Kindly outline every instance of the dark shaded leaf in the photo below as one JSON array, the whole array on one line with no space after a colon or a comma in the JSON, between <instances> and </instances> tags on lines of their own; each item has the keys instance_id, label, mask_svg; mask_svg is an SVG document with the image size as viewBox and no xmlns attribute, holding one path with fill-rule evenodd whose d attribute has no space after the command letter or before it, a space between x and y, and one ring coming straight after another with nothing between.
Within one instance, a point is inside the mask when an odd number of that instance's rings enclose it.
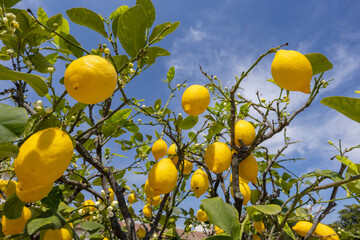
<instances>
[{"instance_id":1,"label":"dark shaded leaf","mask_svg":"<svg viewBox=\"0 0 360 240\"><path fill-rule=\"evenodd\" d=\"M15 219L20 217L22 213L23 207L26 205L16 196L18 195L14 194L10 196L5 203L4 208L3 214L9 219Z\"/></svg>"}]
</instances>

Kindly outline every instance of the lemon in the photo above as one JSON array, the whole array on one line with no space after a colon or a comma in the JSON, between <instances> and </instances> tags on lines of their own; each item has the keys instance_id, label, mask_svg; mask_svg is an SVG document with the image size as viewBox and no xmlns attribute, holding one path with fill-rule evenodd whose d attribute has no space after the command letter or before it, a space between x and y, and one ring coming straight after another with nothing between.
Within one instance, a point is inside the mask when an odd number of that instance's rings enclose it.
<instances>
[{"instance_id":1,"label":"lemon","mask_svg":"<svg viewBox=\"0 0 360 240\"><path fill-rule=\"evenodd\" d=\"M239 177L239 184L240 192L242 193L243 197L243 205L248 205L246 204L250 201L251 197L251 191L247 183L242 181L241 180ZM234 196L233 191L233 187L231 183L231 194L233 198Z\"/></svg>"},{"instance_id":2,"label":"lemon","mask_svg":"<svg viewBox=\"0 0 360 240\"><path fill-rule=\"evenodd\" d=\"M173 144L169 147L168 152L168 159L169 157L172 161L174 165L176 165L178 161L177 151L177 147L176 144Z\"/></svg>"},{"instance_id":3,"label":"lemon","mask_svg":"<svg viewBox=\"0 0 360 240\"><path fill-rule=\"evenodd\" d=\"M56 230L48 229L46 230L44 236L43 240L71 240L73 239L71 234L70 234L69 230L65 228L60 228L62 229L54 229Z\"/></svg>"},{"instance_id":4,"label":"lemon","mask_svg":"<svg viewBox=\"0 0 360 240\"><path fill-rule=\"evenodd\" d=\"M179 167L180 167L181 172L182 171L182 167L183 167L184 164L184 166L183 174L186 175L190 174L193 168L193 163L185 159L184 159L183 166L182 164L181 163Z\"/></svg>"},{"instance_id":5,"label":"lemon","mask_svg":"<svg viewBox=\"0 0 360 240\"><path fill-rule=\"evenodd\" d=\"M143 238L144 238L146 234L146 230L140 227L139 227L137 231L137 234L138 238L142 239Z\"/></svg>"},{"instance_id":6,"label":"lemon","mask_svg":"<svg viewBox=\"0 0 360 240\"><path fill-rule=\"evenodd\" d=\"M314 235L320 236L320 239L323 240L338 240L340 239L336 232L330 227L321 223L319 223L316 228L314 233L316 234Z\"/></svg>"},{"instance_id":7,"label":"lemon","mask_svg":"<svg viewBox=\"0 0 360 240\"><path fill-rule=\"evenodd\" d=\"M217 226L215 225L214 231L215 229L215 234L219 234L224 232L224 230L223 230Z\"/></svg>"},{"instance_id":8,"label":"lemon","mask_svg":"<svg viewBox=\"0 0 360 240\"><path fill-rule=\"evenodd\" d=\"M257 232L261 233L261 234L265 232L265 226L263 222L261 221L259 222L254 222L254 227Z\"/></svg>"},{"instance_id":9,"label":"lemon","mask_svg":"<svg viewBox=\"0 0 360 240\"><path fill-rule=\"evenodd\" d=\"M208 90L204 87L200 85L192 85L186 89L182 96L182 107L185 112L189 115L194 116L196 116L204 112L207 108L210 102L210 95Z\"/></svg>"},{"instance_id":10,"label":"lemon","mask_svg":"<svg viewBox=\"0 0 360 240\"><path fill-rule=\"evenodd\" d=\"M153 206L157 206L161 201L161 197L160 196L156 196L152 198L147 198L147 203Z\"/></svg>"},{"instance_id":11,"label":"lemon","mask_svg":"<svg viewBox=\"0 0 360 240\"><path fill-rule=\"evenodd\" d=\"M172 191L173 189L176 185L178 177L178 173L176 168L172 162L169 158L163 158L154 165L153 166L150 171L148 176L149 186L154 190L156 195L166 194Z\"/></svg>"},{"instance_id":12,"label":"lemon","mask_svg":"<svg viewBox=\"0 0 360 240\"><path fill-rule=\"evenodd\" d=\"M197 169L193 174L191 178L191 188L192 190L195 194L198 199L201 195L202 195L208 190L209 186L209 182L208 175L201 169Z\"/></svg>"},{"instance_id":13,"label":"lemon","mask_svg":"<svg viewBox=\"0 0 360 240\"><path fill-rule=\"evenodd\" d=\"M27 221L31 218L32 214L30 209L24 206L20 217L16 219L7 219L5 215L3 215L1 221L2 227L2 231L4 234L5 235L13 235L17 234L22 233L25 227Z\"/></svg>"},{"instance_id":14,"label":"lemon","mask_svg":"<svg viewBox=\"0 0 360 240\"><path fill-rule=\"evenodd\" d=\"M300 235L300 236L305 237L311 228L313 224L311 222L305 221L300 221L296 223L294 227L291 228Z\"/></svg>"},{"instance_id":15,"label":"lemon","mask_svg":"<svg viewBox=\"0 0 360 240\"><path fill-rule=\"evenodd\" d=\"M240 181L244 182L248 184L250 181L246 179L244 179L240 177L239 176L239 181ZM230 176L230 183L232 183L232 173Z\"/></svg>"},{"instance_id":16,"label":"lemon","mask_svg":"<svg viewBox=\"0 0 360 240\"><path fill-rule=\"evenodd\" d=\"M149 184L149 182L147 178L144 188L145 193L148 198L152 198L156 196L156 194L154 190L154 188L153 190Z\"/></svg>"},{"instance_id":17,"label":"lemon","mask_svg":"<svg viewBox=\"0 0 360 240\"><path fill-rule=\"evenodd\" d=\"M137 199L135 193L131 193L131 195L130 193L127 199L130 204L134 203L136 200Z\"/></svg>"},{"instance_id":18,"label":"lemon","mask_svg":"<svg viewBox=\"0 0 360 240\"><path fill-rule=\"evenodd\" d=\"M90 213L96 211L95 202L94 204L93 200L87 200L83 202L82 205L83 206L85 207L83 209L88 213Z\"/></svg>"},{"instance_id":19,"label":"lemon","mask_svg":"<svg viewBox=\"0 0 360 240\"><path fill-rule=\"evenodd\" d=\"M110 200L110 202L113 202L115 197L114 194L114 192L112 188L108 188Z\"/></svg>"},{"instance_id":20,"label":"lemon","mask_svg":"<svg viewBox=\"0 0 360 240\"><path fill-rule=\"evenodd\" d=\"M19 149L19 153L14 162L14 167L18 180L17 190L27 192L33 190L39 192L39 188L51 190L48 186L53 184L65 171L69 165L73 155L73 145L71 140L67 133L57 128L49 128L41 131L37 132L28 138Z\"/></svg>"},{"instance_id":21,"label":"lemon","mask_svg":"<svg viewBox=\"0 0 360 240\"><path fill-rule=\"evenodd\" d=\"M5 197L9 197L16 192L16 190L17 182L12 180L4 180L0 179L0 190L7 196ZM3 197L0 193L0 197L3 198Z\"/></svg>"},{"instance_id":22,"label":"lemon","mask_svg":"<svg viewBox=\"0 0 360 240\"><path fill-rule=\"evenodd\" d=\"M245 120L239 120L235 125L235 144L238 146L240 146L239 140L242 140L245 146L248 146L252 144L255 138L256 134L254 126L249 122Z\"/></svg>"},{"instance_id":23,"label":"lemon","mask_svg":"<svg viewBox=\"0 0 360 240\"><path fill-rule=\"evenodd\" d=\"M253 240L260 240L261 239L259 235L253 235Z\"/></svg>"},{"instance_id":24,"label":"lemon","mask_svg":"<svg viewBox=\"0 0 360 240\"><path fill-rule=\"evenodd\" d=\"M202 222L206 222L208 220L208 216L206 212L200 209L197 211L196 217L198 221Z\"/></svg>"},{"instance_id":25,"label":"lemon","mask_svg":"<svg viewBox=\"0 0 360 240\"><path fill-rule=\"evenodd\" d=\"M219 142L214 142L206 149L204 158L205 160L206 165L208 169L215 173L220 173L228 169L231 163L232 158L232 154L230 149L225 143Z\"/></svg>"},{"instance_id":26,"label":"lemon","mask_svg":"<svg viewBox=\"0 0 360 240\"><path fill-rule=\"evenodd\" d=\"M33 187L27 190L23 186L22 182L19 182L16 186L16 192L17 196L21 201L26 202L34 202L42 199L48 195L51 190L53 186L53 183L52 183L48 185L41 185L37 187Z\"/></svg>"},{"instance_id":27,"label":"lemon","mask_svg":"<svg viewBox=\"0 0 360 240\"><path fill-rule=\"evenodd\" d=\"M311 64L307 58L302 54L296 51L290 50L278 50L275 55L274 59L271 66L271 72L275 82L282 88L291 91L299 91L305 93L310 93L310 84L312 77L313 73Z\"/></svg>"},{"instance_id":28,"label":"lemon","mask_svg":"<svg viewBox=\"0 0 360 240\"><path fill-rule=\"evenodd\" d=\"M143 213L146 218L150 218L152 215L152 209L150 205L148 204L146 204L143 208Z\"/></svg>"},{"instance_id":29,"label":"lemon","mask_svg":"<svg viewBox=\"0 0 360 240\"><path fill-rule=\"evenodd\" d=\"M110 97L113 93L116 87L117 81L117 74L115 69L111 63L107 60L99 56L93 55L88 55L73 61L67 68L65 72L64 79L64 83L66 91L68 92L70 96L79 102L87 104L95 104L101 102Z\"/></svg>"},{"instance_id":30,"label":"lemon","mask_svg":"<svg viewBox=\"0 0 360 240\"><path fill-rule=\"evenodd\" d=\"M258 165L256 160L252 153L248 157L241 162L239 164L239 177L241 177L243 179L249 180L253 183L255 184L257 183Z\"/></svg>"},{"instance_id":31,"label":"lemon","mask_svg":"<svg viewBox=\"0 0 360 240\"><path fill-rule=\"evenodd\" d=\"M161 139L157 139L159 140L155 141L152 147L152 153L156 161L157 161L162 158L167 154L167 145L165 141Z\"/></svg>"}]
</instances>

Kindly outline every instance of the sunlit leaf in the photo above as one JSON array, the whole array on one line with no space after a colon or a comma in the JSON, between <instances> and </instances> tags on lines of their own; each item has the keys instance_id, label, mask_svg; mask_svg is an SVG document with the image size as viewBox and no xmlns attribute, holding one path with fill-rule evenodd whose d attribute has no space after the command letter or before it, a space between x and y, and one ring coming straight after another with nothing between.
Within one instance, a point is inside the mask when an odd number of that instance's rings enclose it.
<instances>
[{"instance_id":1,"label":"sunlit leaf","mask_svg":"<svg viewBox=\"0 0 360 240\"><path fill-rule=\"evenodd\" d=\"M314 75L327 71L333 68L333 66L331 62L322 54L318 53L311 53L309 54L305 54L305 56L310 62L312 66L313 74Z\"/></svg>"},{"instance_id":2,"label":"sunlit leaf","mask_svg":"<svg viewBox=\"0 0 360 240\"><path fill-rule=\"evenodd\" d=\"M180 125L180 127L181 129L186 130L193 128L197 123L199 119L199 117L197 116L189 116L184 119L183 120Z\"/></svg>"},{"instance_id":3,"label":"sunlit leaf","mask_svg":"<svg viewBox=\"0 0 360 240\"><path fill-rule=\"evenodd\" d=\"M341 113L351 119L355 121L360 123L360 99L358 98L354 98L338 96L332 96L334 97L329 97L323 98L320 102L325 105Z\"/></svg>"},{"instance_id":4,"label":"sunlit leaf","mask_svg":"<svg viewBox=\"0 0 360 240\"><path fill-rule=\"evenodd\" d=\"M147 26L149 29L152 25L155 19L155 15L156 15L154 6L151 1L152 0L137 0L136 3L140 5L145 9L147 17Z\"/></svg>"},{"instance_id":5,"label":"sunlit leaf","mask_svg":"<svg viewBox=\"0 0 360 240\"><path fill-rule=\"evenodd\" d=\"M175 30L180 24L180 22L176 22L172 23L171 22L168 22L155 26L149 38L149 43L154 43L158 42L164 38L166 36L171 33L175 31Z\"/></svg>"},{"instance_id":6,"label":"sunlit leaf","mask_svg":"<svg viewBox=\"0 0 360 240\"><path fill-rule=\"evenodd\" d=\"M61 214L54 209L51 209L41 214L27 224L27 231L29 235L31 235L42 229L55 228L59 229L66 224L66 220L61 216Z\"/></svg>"}]
</instances>

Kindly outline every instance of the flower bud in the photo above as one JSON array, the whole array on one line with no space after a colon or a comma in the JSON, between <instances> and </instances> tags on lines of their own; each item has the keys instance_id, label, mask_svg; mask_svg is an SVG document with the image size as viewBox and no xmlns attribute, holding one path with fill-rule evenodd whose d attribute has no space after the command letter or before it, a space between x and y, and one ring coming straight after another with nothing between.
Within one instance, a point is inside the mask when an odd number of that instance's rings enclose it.
<instances>
[{"instance_id":1,"label":"flower bud","mask_svg":"<svg viewBox=\"0 0 360 240\"><path fill-rule=\"evenodd\" d=\"M129 71L130 75L136 74L135 73L136 71L132 68L131 67Z\"/></svg>"},{"instance_id":2,"label":"flower bud","mask_svg":"<svg viewBox=\"0 0 360 240\"><path fill-rule=\"evenodd\" d=\"M12 13L7 13L6 15L7 16L5 17L11 21L15 19L17 17Z\"/></svg>"},{"instance_id":3,"label":"flower bud","mask_svg":"<svg viewBox=\"0 0 360 240\"><path fill-rule=\"evenodd\" d=\"M35 66L31 65L29 67L30 70L34 70L35 68Z\"/></svg>"},{"instance_id":4,"label":"flower bud","mask_svg":"<svg viewBox=\"0 0 360 240\"><path fill-rule=\"evenodd\" d=\"M110 54L110 49L109 48L105 48L104 51L105 54Z\"/></svg>"},{"instance_id":5,"label":"flower bud","mask_svg":"<svg viewBox=\"0 0 360 240\"><path fill-rule=\"evenodd\" d=\"M49 114L53 112L53 111L52 107L46 107L45 110L45 112Z\"/></svg>"},{"instance_id":6,"label":"flower bud","mask_svg":"<svg viewBox=\"0 0 360 240\"><path fill-rule=\"evenodd\" d=\"M103 197L104 197L106 193L105 192L104 190L100 190L102 191L100 192Z\"/></svg>"},{"instance_id":7,"label":"flower bud","mask_svg":"<svg viewBox=\"0 0 360 240\"><path fill-rule=\"evenodd\" d=\"M79 209L78 212L79 215L82 216L85 214L85 210L83 209Z\"/></svg>"},{"instance_id":8,"label":"flower bud","mask_svg":"<svg viewBox=\"0 0 360 240\"><path fill-rule=\"evenodd\" d=\"M9 21L10 20L6 17L4 17L3 20L4 24L7 25Z\"/></svg>"},{"instance_id":9,"label":"flower bud","mask_svg":"<svg viewBox=\"0 0 360 240\"><path fill-rule=\"evenodd\" d=\"M95 204L96 208L97 207L102 203L100 201L96 201Z\"/></svg>"},{"instance_id":10,"label":"flower bud","mask_svg":"<svg viewBox=\"0 0 360 240\"><path fill-rule=\"evenodd\" d=\"M39 106L43 107L43 102L41 100L37 100L33 105L35 106L33 107L38 107Z\"/></svg>"},{"instance_id":11,"label":"flower bud","mask_svg":"<svg viewBox=\"0 0 360 240\"><path fill-rule=\"evenodd\" d=\"M100 204L98 207L98 210L101 211L103 211L105 208L105 204L101 203Z\"/></svg>"},{"instance_id":12,"label":"flower bud","mask_svg":"<svg viewBox=\"0 0 360 240\"><path fill-rule=\"evenodd\" d=\"M103 216L100 214L99 213L96 217L96 219L100 221L101 219L102 221Z\"/></svg>"},{"instance_id":13,"label":"flower bud","mask_svg":"<svg viewBox=\"0 0 360 240\"><path fill-rule=\"evenodd\" d=\"M110 218L114 216L114 213L112 212L108 212L107 214L107 218L108 217Z\"/></svg>"},{"instance_id":14,"label":"flower bud","mask_svg":"<svg viewBox=\"0 0 360 240\"><path fill-rule=\"evenodd\" d=\"M237 93L237 97L240 98L241 96L241 94L239 93Z\"/></svg>"},{"instance_id":15,"label":"flower bud","mask_svg":"<svg viewBox=\"0 0 360 240\"><path fill-rule=\"evenodd\" d=\"M129 63L128 65L131 69L132 67L133 69L134 65L133 63Z\"/></svg>"},{"instance_id":16,"label":"flower bud","mask_svg":"<svg viewBox=\"0 0 360 240\"><path fill-rule=\"evenodd\" d=\"M113 211L113 207L111 206L110 205L107 209L108 212L112 212Z\"/></svg>"},{"instance_id":17,"label":"flower bud","mask_svg":"<svg viewBox=\"0 0 360 240\"><path fill-rule=\"evenodd\" d=\"M54 73L55 70L54 67L48 67L47 70L50 74Z\"/></svg>"},{"instance_id":18,"label":"flower bud","mask_svg":"<svg viewBox=\"0 0 360 240\"><path fill-rule=\"evenodd\" d=\"M32 62L31 61L27 59L28 60L24 60L24 62L27 66L31 66L32 64Z\"/></svg>"}]
</instances>

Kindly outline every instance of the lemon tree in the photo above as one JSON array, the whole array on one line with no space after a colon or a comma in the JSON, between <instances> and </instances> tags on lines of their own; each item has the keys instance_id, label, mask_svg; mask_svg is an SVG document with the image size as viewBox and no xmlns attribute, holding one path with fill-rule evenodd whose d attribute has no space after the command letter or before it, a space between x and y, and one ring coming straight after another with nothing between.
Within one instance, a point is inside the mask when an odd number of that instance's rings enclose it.
<instances>
[{"instance_id":1,"label":"lemon tree","mask_svg":"<svg viewBox=\"0 0 360 240\"><path fill-rule=\"evenodd\" d=\"M37 11L18 9L20 0L0 0L0 38L3 46L0 51L0 79L13 87L1 89L1 93L11 94L9 98L0 100L0 173L1 219L0 238L15 239L187 239L189 233L200 228L204 229L205 239L213 240L228 239L339 239L338 231L321 222L330 213L339 199L359 199L360 166L347 157L348 153L359 146L343 146L329 142L336 152L335 156L328 156L341 164L339 171L324 168L297 176L287 162L299 160L285 156L288 146L297 143L287 133L288 126L315 102L319 101L318 96L330 83L326 75L333 65L322 53L303 54L297 49L288 49L287 44L275 46L264 53L239 76L234 76L233 82L222 80L201 67L202 81L176 79L174 66L164 73L164 79L151 79L164 85L168 90L152 103L134 95L129 89L142 87L138 77L155 65L157 58L170 55L161 42L179 27L180 22L166 22L155 25L156 13L152 0L138 0L130 5L121 5L107 16L82 7L68 9L65 14L49 15L40 7ZM252 76L253 71L264 58L268 59L270 81L277 85L274 99L249 99L241 93L244 79ZM322 103L359 122L358 99L343 97L323 98ZM76 31L70 29L71 24L79 25L101 38L101 43L85 48ZM293 92L300 92L304 104L292 103ZM283 145L274 152L266 146L276 140ZM308 212L308 205L318 210L315 215ZM126 156L130 165L119 164ZM176 229L183 225L184 231L179 235ZM326 190L331 191L330 198L323 194ZM267 81L254 77L252 81ZM344 189L345 194L338 192L340 188ZM325 208L318 207L326 202Z\"/></svg>"}]
</instances>

